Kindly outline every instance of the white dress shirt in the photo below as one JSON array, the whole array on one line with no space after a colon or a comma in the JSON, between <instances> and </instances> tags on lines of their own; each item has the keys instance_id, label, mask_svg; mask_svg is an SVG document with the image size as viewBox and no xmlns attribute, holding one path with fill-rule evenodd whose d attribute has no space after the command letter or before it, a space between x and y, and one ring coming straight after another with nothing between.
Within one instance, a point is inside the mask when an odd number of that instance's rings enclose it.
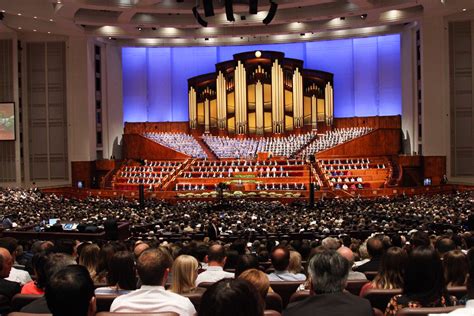
<instances>
[{"instance_id":1,"label":"white dress shirt","mask_svg":"<svg viewBox=\"0 0 474 316\"><path fill-rule=\"evenodd\" d=\"M284 271L276 271L272 273L271 272L268 276L270 282L287 281L305 281L307 277L303 274L299 273L298 274L290 273L290 272L286 270Z\"/></svg>"},{"instance_id":2,"label":"white dress shirt","mask_svg":"<svg viewBox=\"0 0 474 316\"><path fill-rule=\"evenodd\" d=\"M211 283L219 281L225 278L234 278L234 273L227 272L223 270L224 269L220 266L208 266L206 270L206 271L203 272L199 274L196 280L196 286L199 286L200 283L207 282L211 282Z\"/></svg>"},{"instance_id":3,"label":"white dress shirt","mask_svg":"<svg viewBox=\"0 0 474 316\"><path fill-rule=\"evenodd\" d=\"M131 292L117 297L113 302L110 309L111 312L136 313L174 312L179 314L181 316L191 316L196 314L196 310L191 302L188 298L182 296L166 290L163 286L156 286L142 285L140 289Z\"/></svg>"},{"instance_id":4,"label":"white dress shirt","mask_svg":"<svg viewBox=\"0 0 474 316\"><path fill-rule=\"evenodd\" d=\"M12 267L9 276L5 279L7 280L20 283L22 286L31 281L32 281L31 277L28 272L23 270Z\"/></svg>"}]
</instances>

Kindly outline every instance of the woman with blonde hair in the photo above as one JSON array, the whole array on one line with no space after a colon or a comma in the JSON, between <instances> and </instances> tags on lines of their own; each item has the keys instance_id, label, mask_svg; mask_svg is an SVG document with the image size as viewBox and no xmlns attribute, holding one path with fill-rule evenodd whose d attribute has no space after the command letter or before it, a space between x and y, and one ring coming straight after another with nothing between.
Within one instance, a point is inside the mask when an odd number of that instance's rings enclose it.
<instances>
[{"instance_id":1,"label":"woman with blonde hair","mask_svg":"<svg viewBox=\"0 0 474 316\"><path fill-rule=\"evenodd\" d=\"M297 274L301 273L302 269L302 257L300 253L296 251L292 250L290 252L290 259L289 263L288 270L290 273Z\"/></svg>"},{"instance_id":2,"label":"woman with blonde hair","mask_svg":"<svg viewBox=\"0 0 474 316\"><path fill-rule=\"evenodd\" d=\"M81 252L80 253L78 263L83 266L86 267L92 279L96 278L98 264L98 260L100 249L98 245L94 244L88 244L83 247Z\"/></svg>"},{"instance_id":3,"label":"woman with blonde hair","mask_svg":"<svg viewBox=\"0 0 474 316\"><path fill-rule=\"evenodd\" d=\"M171 291L178 294L185 294L197 291L198 287L197 289L195 282L198 274L198 269L199 265L198 261L194 257L187 255L179 255L175 260L172 267L172 284L170 288Z\"/></svg>"}]
</instances>

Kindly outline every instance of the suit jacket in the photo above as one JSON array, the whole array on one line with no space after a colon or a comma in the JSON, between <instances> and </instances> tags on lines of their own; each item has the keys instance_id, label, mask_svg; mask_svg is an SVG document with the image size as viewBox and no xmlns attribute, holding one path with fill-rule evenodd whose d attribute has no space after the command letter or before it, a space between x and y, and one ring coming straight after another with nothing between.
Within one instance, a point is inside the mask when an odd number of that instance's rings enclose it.
<instances>
[{"instance_id":1,"label":"suit jacket","mask_svg":"<svg viewBox=\"0 0 474 316\"><path fill-rule=\"evenodd\" d=\"M283 316L311 316L315 315L334 316L350 315L353 316L373 316L373 311L369 301L349 293L339 292L340 293L320 294L313 295L302 301L290 304L283 312Z\"/></svg>"},{"instance_id":2,"label":"suit jacket","mask_svg":"<svg viewBox=\"0 0 474 316\"><path fill-rule=\"evenodd\" d=\"M379 257L375 257L373 258L369 261L363 264L356 268L356 271L362 272L377 271L379 270L379 268L381 261L381 256Z\"/></svg>"},{"instance_id":3,"label":"suit jacket","mask_svg":"<svg viewBox=\"0 0 474 316\"><path fill-rule=\"evenodd\" d=\"M0 294L5 296L9 298L10 299L16 294L20 293L21 289L21 287L19 283L3 279L0 279Z\"/></svg>"},{"instance_id":4,"label":"suit jacket","mask_svg":"<svg viewBox=\"0 0 474 316\"><path fill-rule=\"evenodd\" d=\"M217 227L212 224L211 223L208 227L208 235L210 240L216 240L219 235L219 231Z\"/></svg>"}]
</instances>

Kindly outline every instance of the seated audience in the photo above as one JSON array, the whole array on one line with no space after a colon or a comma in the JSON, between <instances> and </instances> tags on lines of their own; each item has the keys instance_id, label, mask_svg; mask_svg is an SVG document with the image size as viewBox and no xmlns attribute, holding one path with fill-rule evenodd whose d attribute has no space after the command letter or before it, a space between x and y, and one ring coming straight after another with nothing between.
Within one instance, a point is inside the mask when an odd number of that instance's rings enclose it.
<instances>
[{"instance_id":1,"label":"seated audience","mask_svg":"<svg viewBox=\"0 0 474 316\"><path fill-rule=\"evenodd\" d=\"M370 257L369 261L357 267L357 271L361 272L378 271L383 253L384 253L384 247L383 243L381 239L377 237L372 237L367 240L367 251Z\"/></svg>"},{"instance_id":2,"label":"seated audience","mask_svg":"<svg viewBox=\"0 0 474 316\"><path fill-rule=\"evenodd\" d=\"M362 296L370 289L399 289L403 288L403 275L407 264L408 258L406 251L398 247L390 247L385 253L382 258L378 272L373 281L363 286L360 292L360 296Z\"/></svg>"},{"instance_id":3,"label":"seated audience","mask_svg":"<svg viewBox=\"0 0 474 316\"><path fill-rule=\"evenodd\" d=\"M443 260L444 274L446 284L448 287L455 286L462 286L466 284L466 280L469 268L467 256L460 250L452 250L444 254Z\"/></svg>"},{"instance_id":4,"label":"seated audience","mask_svg":"<svg viewBox=\"0 0 474 316\"><path fill-rule=\"evenodd\" d=\"M78 265L71 265L60 270L53 275L46 286L45 295L48 306L54 316L91 316L95 315L96 307L94 293L94 283L91 278L89 272L85 267Z\"/></svg>"},{"instance_id":5,"label":"seated audience","mask_svg":"<svg viewBox=\"0 0 474 316\"><path fill-rule=\"evenodd\" d=\"M14 267L16 260L16 251L18 247L18 243L16 239L11 237L4 237L0 239L0 247L5 247L9 251L13 261L11 269L10 274L6 279L7 280L20 283L22 286L28 282L32 281L31 277L27 271L19 269Z\"/></svg>"},{"instance_id":6,"label":"seated audience","mask_svg":"<svg viewBox=\"0 0 474 316\"><path fill-rule=\"evenodd\" d=\"M403 294L395 296L391 299L384 314L387 315L396 315L399 310L405 307L409 307L413 308L420 307L443 307L455 305L457 304L456 298L448 295L446 288L444 279L442 263L436 251L429 247L421 246L412 250L409 255L408 262L404 275L403 284Z\"/></svg>"},{"instance_id":7,"label":"seated audience","mask_svg":"<svg viewBox=\"0 0 474 316\"><path fill-rule=\"evenodd\" d=\"M369 301L358 297L344 291L347 281L348 274L350 267L349 262L335 251L331 250L326 250L315 254L311 259L308 266L308 271L311 282L311 291L317 295L312 295L303 301L290 304L283 313L284 316L303 315L320 315L331 316L350 315L367 316L372 315L372 309Z\"/></svg>"},{"instance_id":8,"label":"seated audience","mask_svg":"<svg viewBox=\"0 0 474 316\"><path fill-rule=\"evenodd\" d=\"M5 296L11 299L15 294L20 293L21 287L19 283L11 281L6 279L9 275L13 264L13 259L9 251L5 248L0 248L0 294Z\"/></svg>"},{"instance_id":9,"label":"seated audience","mask_svg":"<svg viewBox=\"0 0 474 316\"><path fill-rule=\"evenodd\" d=\"M172 267L172 283L170 289L173 292L179 294L186 294L201 291L196 286L196 280L198 273L199 264L197 260L193 257L188 255L179 255L174 261Z\"/></svg>"},{"instance_id":10,"label":"seated audience","mask_svg":"<svg viewBox=\"0 0 474 316\"><path fill-rule=\"evenodd\" d=\"M224 279L212 285L203 295L198 316L263 316L264 307L263 301L256 288L248 282L242 279Z\"/></svg>"},{"instance_id":11,"label":"seated audience","mask_svg":"<svg viewBox=\"0 0 474 316\"><path fill-rule=\"evenodd\" d=\"M94 285L88 270L84 267L79 265L71 265L60 270L53 275L46 286L45 293L47 304L53 316L94 316L96 311L96 304L94 294Z\"/></svg>"},{"instance_id":12,"label":"seated audience","mask_svg":"<svg viewBox=\"0 0 474 316\"><path fill-rule=\"evenodd\" d=\"M207 261L208 265L205 271L201 273L197 276L196 282L196 286L199 286L200 283L207 282L216 282L222 279L227 278L233 278L234 274L223 270L227 258L225 248L221 245L215 244L210 246L208 250Z\"/></svg>"},{"instance_id":13,"label":"seated audience","mask_svg":"<svg viewBox=\"0 0 474 316\"><path fill-rule=\"evenodd\" d=\"M35 280L31 281L24 285L21 290L21 294L28 294L39 295L44 294L44 289L46 278L44 268L47 258L46 253L40 252L35 254L32 258L33 274L34 272Z\"/></svg>"},{"instance_id":14,"label":"seated audience","mask_svg":"<svg viewBox=\"0 0 474 316\"><path fill-rule=\"evenodd\" d=\"M251 254L246 254L239 256L239 257L236 264L235 272L235 276L236 278L240 276L240 274L249 269L259 269L259 263L258 259L255 255Z\"/></svg>"},{"instance_id":15,"label":"seated audience","mask_svg":"<svg viewBox=\"0 0 474 316\"><path fill-rule=\"evenodd\" d=\"M264 301L270 289L270 282L268 278L268 275L261 271L257 269L248 269L241 273L238 278L241 279L245 280L252 284L257 290Z\"/></svg>"},{"instance_id":16,"label":"seated audience","mask_svg":"<svg viewBox=\"0 0 474 316\"><path fill-rule=\"evenodd\" d=\"M353 271L352 268L354 264L355 258L354 259L354 254L351 249L344 246L341 246L337 251L338 253L348 261L351 268L349 270L348 276L348 280L367 280L367 279L364 273L356 271Z\"/></svg>"},{"instance_id":17,"label":"seated audience","mask_svg":"<svg viewBox=\"0 0 474 316\"><path fill-rule=\"evenodd\" d=\"M306 276L300 273L296 274L288 272L288 268L290 263L290 252L287 247L283 246L278 246L273 249L271 256L271 261L274 268L276 272L269 274L269 279L271 282L282 281L306 281Z\"/></svg>"},{"instance_id":18,"label":"seated audience","mask_svg":"<svg viewBox=\"0 0 474 316\"><path fill-rule=\"evenodd\" d=\"M136 289L137 283L135 263L133 253L126 251L118 251L120 252L114 253L109 263L109 267L106 278L108 286L106 287L100 287L95 290L95 295L119 295L126 294Z\"/></svg>"},{"instance_id":19,"label":"seated audience","mask_svg":"<svg viewBox=\"0 0 474 316\"><path fill-rule=\"evenodd\" d=\"M44 279L42 279L40 284L44 290L45 288L54 274L67 266L76 264L76 262L72 256L62 253L52 253L47 256L44 265ZM47 305L46 299L44 296L21 308L21 312L27 313L31 313L46 314L51 313Z\"/></svg>"},{"instance_id":20,"label":"seated audience","mask_svg":"<svg viewBox=\"0 0 474 316\"><path fill-rule=\"evenodd\" d=\"M92 278L95 278L98 264L98 258L100 250L100 247L95 244L86 244L81 250L79 257L78 263L83 266L86 267L90 274Z\"/></svg>"},{"instance_id":21,"label":"seated audience","mask_svg":"<svg viewBox=\"0 0 474 316\"><path fill-rule=\"evenodd\" d=\"M166 250L159 248L145 250L140 256L137 261L137 271L142 285L140 289L131 292L117 297L113 302L110 309L111 312L146 313L169 312L174 312L184 316L189 315L193 315L197 312L189 299L169 291L165 291L164 285L168 277L172 263L172 259Z\"/></svg>"}]
</instances>

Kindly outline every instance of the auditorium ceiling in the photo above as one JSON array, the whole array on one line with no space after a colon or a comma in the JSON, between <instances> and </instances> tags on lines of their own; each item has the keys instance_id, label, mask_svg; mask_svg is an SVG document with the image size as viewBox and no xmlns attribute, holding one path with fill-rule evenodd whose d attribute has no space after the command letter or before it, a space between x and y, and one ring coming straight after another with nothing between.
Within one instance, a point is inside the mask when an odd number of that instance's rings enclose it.
<instances>
[{"instance_id":1,"label":"auditorium ceiling","mask_svg":"<svg viewBox=\"0 0 474 316\"><path fill-rule=\"evenodd\" d=\"M226 11L225 0L23 0L0 0L0 32L15 32L47 35L86 36L97 38L128 46L166 46L237 45L241 44L294 42L376 35L399 32L404 26L416 23L425 17L437 15L459 17L474 15L474 1L468 0L305 0L301 1L281 0L233 0L232 11ZM207 23L207 28L198 23L192 10L196 5L200 17ZM204 3L213 4L214 16L205 16ZM257 3L257 14L249 14L249 2ZM278 5L272 20L267 24L262 23L269 20L269 12Z\"/></svg>"}]
</instances>

